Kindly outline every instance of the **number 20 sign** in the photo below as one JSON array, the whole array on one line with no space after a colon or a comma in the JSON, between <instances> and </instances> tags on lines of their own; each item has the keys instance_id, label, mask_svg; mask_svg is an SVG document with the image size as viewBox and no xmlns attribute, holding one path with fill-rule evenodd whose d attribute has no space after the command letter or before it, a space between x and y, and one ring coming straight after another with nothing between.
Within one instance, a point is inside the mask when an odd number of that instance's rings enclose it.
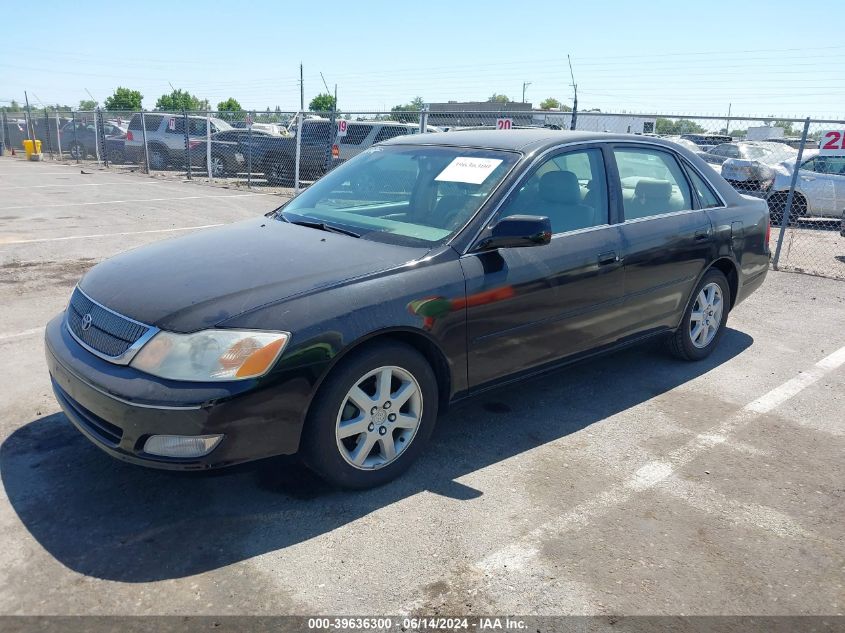
<instances>
[{"instance_id":1,"label":"number 20 sign","mask_svg":"<svg viewBox=\"0 0 845 633\"><path fill-rule=\"evenodd\" d=\"M822 133L819 145L819 154L824 155L845 155L845 130L830 130Z\"/></svg>"},{"instance_id":2,"label":"number 20 sign","mask_svg":"<svg viewBox=\"0 0 845 633\"><path fill-rule=\"evenodd\" d=\"M496 128L499 130L508 130L512 129L513 124L513 120L510 118L498 118L496 122Z\"/></svg>"}]
</instances>

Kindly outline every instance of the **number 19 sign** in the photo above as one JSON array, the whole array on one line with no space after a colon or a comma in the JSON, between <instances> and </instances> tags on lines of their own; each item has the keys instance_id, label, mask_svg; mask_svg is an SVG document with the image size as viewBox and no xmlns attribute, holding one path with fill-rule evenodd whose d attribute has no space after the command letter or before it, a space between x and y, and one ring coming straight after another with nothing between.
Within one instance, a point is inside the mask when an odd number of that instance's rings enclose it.
<instances>
[{"instance_id":1,"label":"number 19 sign","mask_svg":"<svg viewBox=\"0 0 845 633\"><path fill-rule=\"evenodd\" d=\"M830 130L822 133L819 145L819 155L845 155L845 130Z\"/></svg>"},{"instance_id":2,"label":"number 19 sign","mask_svg":"<svg viewBox=\"0 0 845 633\"><path fill-rule=\"evenodd\" d=\"M508 130L512 129L513 125L513 120L510 118L498 118L496 122L496 130Z\"/></svg>"},{"instance_id":3,"label":"number 19 sign","mask_svg":"<svg viewBox=\"0 0 845 633\"><path fill-rule=\"evenodd\" d=\"M339 119L337 122L337 133L339 137L344 137L347 135L348 127L348 122L344 119Z\"/></svg>"}]
</instances>

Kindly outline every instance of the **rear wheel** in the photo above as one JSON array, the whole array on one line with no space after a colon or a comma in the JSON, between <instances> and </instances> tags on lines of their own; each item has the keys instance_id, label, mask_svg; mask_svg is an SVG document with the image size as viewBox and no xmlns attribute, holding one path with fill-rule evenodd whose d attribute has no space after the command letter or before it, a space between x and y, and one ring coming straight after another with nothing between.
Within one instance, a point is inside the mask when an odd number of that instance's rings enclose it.
<instances>
[{"instance_id":1,"label":"rear wheel","mask_svg":"<svg viewBox=\"0 0 845 633\"><path fill-rule=\"evenodd\" d=\"M155 145L148 147L149 166L151 170L164 170L167 166L167 154L163 147Z\"/></svg>"},{"instance_id":2,"label":"rear wheel","mask_svg":"<svg viewBox=\"0 0 845 633\"><path fill-rule=\"evenodd\" d=\"M780 226L782 223L786 207L788 192L775 192L770 195L768 202L771 222L773 226ZM789 224L795 224L799 222L801 218L807 214L807 206L806 199L799 193L794 194L789 217Z\"/></svg>"},{"instance_id":3,"label":"rear wheel","mask_svg":"<svg viewBox=\"0 0 845 633\"><path fill-rule=\"evenodd\" d=\"M309 467L331 483L348 488L367 488L384 484L404 472L421 452L435 425L438 402L438 387L435 374L425 358L412 347L396 342L378 343L353 354L334 369L315 398L308 419L304 444L304 458Z\"/></svg>"},{"instance_id":4,"label":"rear wheel","mask_svg":"<svg viewBox=\"0 0 845 633\"><path fill-rule=\"evenodd\" d=\"M730 289L726 276L719 270L714 268L707 272L696 287L679 327L673 334L669 340L670 351L676 356L684 360L701 360L710 355L723 335L730 307Z\"/></svg>"},{"instance_id":5,"label":"rear wheel","mask_svg":"<svg viewBox=\"0 0 845 633\"><path fill-rule=\"evenodd\" d=\"M84 160L87 154L86 150L83 144L78 142L75 142L71 144L69 151L71 156L75 160Z\"/></svg>"},{"instance_id":6,"label":"rear wheel","mask_svg":"<svg viewBox=\"0 0 845 633\"><path fill-rule=\"evenodd\" d=\"M222 156L212 154L210 162L210 168L211 177L216 178L224 177L229 171L226 161ZM206 169L208 174L209 163L206 159Z\"/></svg>"}]
</instances>

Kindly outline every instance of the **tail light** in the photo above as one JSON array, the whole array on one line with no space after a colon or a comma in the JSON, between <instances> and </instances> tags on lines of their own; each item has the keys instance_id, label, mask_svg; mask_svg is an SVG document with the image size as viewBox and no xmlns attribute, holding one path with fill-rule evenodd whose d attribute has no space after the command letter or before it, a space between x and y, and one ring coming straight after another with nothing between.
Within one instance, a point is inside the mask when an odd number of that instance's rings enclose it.
<instances>
[{"instance_id":1,"label":"tail light","mask_svg":"<svg viewBox=\"0 0 845 633\"><path fill-rule=\"evenodd\" d=\"M339 158L339 148L337 144L333 144L331 151L332 158L336 158L335 159Z\"/></svg>"},{"instance_id":2,"label":"tail light","mask_svg":"<svg viewBox=\"0 0 845 633\"><path fill-rule=\"evenodd\" d=\"M200 144L204 142L203 141L195 140L189 140L188 147L189 145L189 149L191 149Z\"/></svg>"},{"instance_id":3,"label":"tail light","mask_svg":"<svg viewBox=\"0 0 845 633\"><path fill-rule=\"evenodd\" d=\"M770 242L771 236L771 219L770 214L767 218L766 239L766 244L767 246Z\"/></svg>"},{"instance_id":4,"label":"tail light","mask_svg":"<svg viewBox=\"0 0 845 633\"><path fill-rule=\"evenodd\" d=\"M127 141L134 141L134 137L133 136L132 131L127 131L126 138Z\"/></svg>"}]
</instances>

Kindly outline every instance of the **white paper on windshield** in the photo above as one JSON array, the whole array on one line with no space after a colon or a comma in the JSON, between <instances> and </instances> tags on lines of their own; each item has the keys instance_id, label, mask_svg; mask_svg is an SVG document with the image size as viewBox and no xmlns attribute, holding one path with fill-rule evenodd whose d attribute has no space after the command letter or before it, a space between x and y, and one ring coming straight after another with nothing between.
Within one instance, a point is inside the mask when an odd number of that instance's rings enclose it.
<instances>
[{"instance_id":1,"label":"white paper on windshield","mask_svg":"<svg viewBox=\"0 0 845 633\"><path fill-rule=\"evenodd\" d=\"M438 181L466 183L469 184L482 184L490 174L503 162L502 159L462 157L457 157L434 179Z\"/></svg>"}]
</instances>

